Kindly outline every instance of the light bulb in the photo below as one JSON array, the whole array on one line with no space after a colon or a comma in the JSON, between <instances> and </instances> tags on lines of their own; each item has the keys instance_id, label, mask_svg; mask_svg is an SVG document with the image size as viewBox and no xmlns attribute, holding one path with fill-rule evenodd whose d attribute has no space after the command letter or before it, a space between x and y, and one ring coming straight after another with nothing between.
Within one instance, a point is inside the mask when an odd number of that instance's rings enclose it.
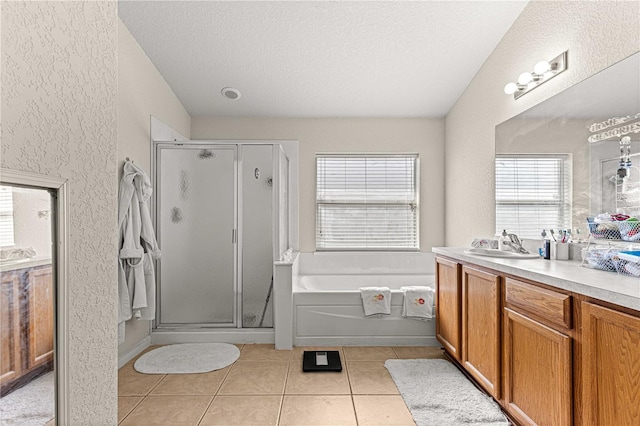
<instances>
[{"instance_id":1,"label":"light bulb","mask_svg":"<svg viewBox=\"0 0 640 426\"><path fill-rule=\"evenodd\" d=\"M543 75L544 74L551 69L551 67L548 61L540 61L535 65L533 70L535 74L539 75Z\"/></svg>"},{"instance_id":2,"label":"light bulb","mask_svg":"<svg viewBox=\"0 0 640 426\"><path fill-rule=\"evenodd\" d=\"M533 80L533 78L532 74L528 72L525 72L519 75L517 82L521 85L526 85Z\"/></svg>"},{"instance_id":3,"label":"light bulb","mask_svg":"<svg viewBox=\"0 0 640 426\"><path fill-rule=\"evenodd\" d=\"M511 95L515 93L518 89L518 85L516 83L510 82L504 87L504 91L507 95Z\"/></svg>"}]
</instances>

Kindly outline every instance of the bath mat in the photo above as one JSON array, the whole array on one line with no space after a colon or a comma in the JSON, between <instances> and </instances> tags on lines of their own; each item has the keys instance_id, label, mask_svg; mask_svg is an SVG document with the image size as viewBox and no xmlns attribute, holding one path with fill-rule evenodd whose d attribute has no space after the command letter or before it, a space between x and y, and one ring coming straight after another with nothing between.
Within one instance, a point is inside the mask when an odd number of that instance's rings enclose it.
<instances>
[{"instance_id":1,"label":"bath mat","mask_svg":"<svg viewBox=\"0 0 640 426\"><path fill-rule=\"evenodd\" d=\"M195 343L193 344L179 344L164 346L153 350L141 356L134 364L134 369L140 373L149 374L183 374L208 372L224 368L237 360L241 351L234 345L223 343Z\"/></svg>"},{"instance_id":2,"label":"bath mat","mask_svg":"<svg viewBox=\"0 0 640 426\"><path fill-rule=\"evenodd\" d=\"M506 426L510 424L495 401L475 387L456 367L447 360L437 359L424 359L402 360L390 359L385 362L385 366L391 375L415 421L418 426L445 425L486 426Z\"/></svg>"},{"instance_id":3,"label":"bath mat","mask_svg":"<svg viewBox=\"0 0 640 426\"><path fill-rule=\"evenodd\" d=\"M16 390L3 397L0 401L0 425L41 426L47 424L55 415L55 379L54 372L49 372L35 379L23 387Z\"/></svg>"}]
</instances>

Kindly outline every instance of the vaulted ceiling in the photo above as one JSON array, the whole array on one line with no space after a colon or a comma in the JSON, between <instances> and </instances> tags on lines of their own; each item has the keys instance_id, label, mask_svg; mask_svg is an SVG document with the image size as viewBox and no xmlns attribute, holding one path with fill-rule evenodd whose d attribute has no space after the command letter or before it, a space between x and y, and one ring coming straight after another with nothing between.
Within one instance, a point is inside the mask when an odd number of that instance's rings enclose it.
<instances>
[{"instance_id":1,"label":"vaulted ceiling","mask_svg":"<svg viewBox=\"0 0 640 426\"><path fill-rule=\"evenodd\" d=\"M443 117L449 111L475 74L526 5L526 1L263 1L256 2L214 1L135 1L119 0L119 16L185 107L192 116L311 117ZM223 87L234 87L242 93L241 99L231 101L220 94Z\"/></svg>"}]
</instances>

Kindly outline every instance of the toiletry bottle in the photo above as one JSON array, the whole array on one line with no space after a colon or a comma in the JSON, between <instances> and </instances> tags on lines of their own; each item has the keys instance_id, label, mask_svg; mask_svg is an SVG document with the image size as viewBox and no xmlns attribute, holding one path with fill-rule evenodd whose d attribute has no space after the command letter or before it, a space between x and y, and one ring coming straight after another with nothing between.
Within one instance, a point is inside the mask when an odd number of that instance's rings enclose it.
<instances>
[{"instance_id":1,"label":"toiletry bottle","mask_svg":"<svg viewBox=\"0 0 640 426\"><path fill-rule=\"evenodd\" d=\"M499 238L498 242L498 246L499 250L506 251L504 250L509 250L509 246L504 242L510 241L510 240L506 231L507 230L503 230L502 234Z\"/></svg>"},{"instance_id":2,"label":"toiletry bottle","mask_svg":"<svg viewBox=\"0 0 640 426\"><path fill-rule=\"evenodd\" d=\"M550 260L551 256L551 241L547 239L546 241L545 239L545 246L544 253L545 251L544 259L549 260Z\"/></svg>"},{"instance_id":3,"label":"toiletry bottle","mask_svg":"<svg viewBox=\"0 0 640 426\"><path fill-rule=\"evenodd\" d=\"M550 240L546 238L547 236L546 230L543 229L541 233L544 242L543 251L543 258L547 260L550 260L551 250L551 245Z\"/></svg>"}]
</instances>

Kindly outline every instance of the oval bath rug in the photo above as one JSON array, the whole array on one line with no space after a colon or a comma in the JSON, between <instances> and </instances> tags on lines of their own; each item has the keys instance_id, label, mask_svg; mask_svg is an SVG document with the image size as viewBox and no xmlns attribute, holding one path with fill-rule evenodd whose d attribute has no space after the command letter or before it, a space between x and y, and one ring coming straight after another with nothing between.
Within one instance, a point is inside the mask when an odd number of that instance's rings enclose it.
<instances>
[{"instance_id":1,"label":"oval bath rug","mask_svg":"<svg viewBox=\"0 0 640 426\"><path fill-rule=\"evenodd\" d=\"M140 373L149 374L183 374L208 372L224 368L237 360L241 351L234 345L223 343L191 343L189 344L177 344L159 347L141 356L134 364L134 369Z\"/></svg>"}]
</instances>

